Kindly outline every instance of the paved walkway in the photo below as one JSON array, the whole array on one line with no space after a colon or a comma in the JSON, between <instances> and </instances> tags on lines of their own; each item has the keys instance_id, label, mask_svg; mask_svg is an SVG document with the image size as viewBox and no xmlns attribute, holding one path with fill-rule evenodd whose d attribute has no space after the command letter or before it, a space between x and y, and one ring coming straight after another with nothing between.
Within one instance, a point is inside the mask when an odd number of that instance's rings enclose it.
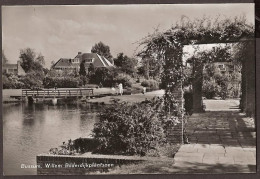
<instances>
[{"instance_id":1,"label":"paved walkway","mask_svg":"<svg viewBox=\"0 0 260 179\"><path fill-rule=\"evenodd\" d=\"M187 132L190 144L186 144L181 147L175 156L174 172L185 173L241 173L256 172L256 134L254 124L254 119L246 117L237 110L231 110L237 103L222 100L222 103L216 100L214 101L204 101L208 110L204 113L198 114L193 114L188 120L186 127Z\"/></svg>"}]
</instances>

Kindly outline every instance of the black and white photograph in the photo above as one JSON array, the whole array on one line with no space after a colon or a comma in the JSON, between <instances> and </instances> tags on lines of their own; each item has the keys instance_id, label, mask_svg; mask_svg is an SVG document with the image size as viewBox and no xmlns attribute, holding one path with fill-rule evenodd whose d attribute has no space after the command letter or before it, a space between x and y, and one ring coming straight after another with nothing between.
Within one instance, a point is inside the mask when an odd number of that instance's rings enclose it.
<instances>
[{"instance_id":1,"label":"black and white photograph","mask_svg":"<svg viewBox=\"0 0 260 179\"><path fill-rule=\"evenodd\" d=\"M255 36L259 36L260 13L255 13L255 3L231 3L207 4L144 4L80 5L1 5L2 17L2 114L3 136L3 176L26 175L92 175L147 174L225 174L256 173L256 93Z\"/></svg>"}]
</instances>

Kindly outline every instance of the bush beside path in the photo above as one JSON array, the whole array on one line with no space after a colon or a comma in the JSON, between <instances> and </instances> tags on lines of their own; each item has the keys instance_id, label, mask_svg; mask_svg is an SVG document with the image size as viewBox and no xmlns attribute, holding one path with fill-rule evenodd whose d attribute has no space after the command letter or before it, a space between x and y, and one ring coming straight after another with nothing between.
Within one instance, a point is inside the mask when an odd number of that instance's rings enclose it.
<instances>
[{"instance_id":1,"label":"bush beside path","mask_svg":"<svg viewBox=\"0 0 260 179\"><path fill-rule=\"evenodd\" d=\"M132 174L155 173L162 173L166 174L175 173L213 173L217 174L232 173L252 173L256 172L256 131L253 118L246 117L245 114L238 112L240 111L230 109L233 105L238 103L234 100L230 101L231 100L222 101L224 100L204 100L205 104L209 104L210 111L206 111L205 113L197 113L190 116L187 122L186 129L190 144L185 144L180 147L174 158L174 162L163 161L154 163L149 161L140 164L125 166L111 171L111 174ZM215 111L212 111L211 106L215 106Z\"/></svg>"}]
</instances>

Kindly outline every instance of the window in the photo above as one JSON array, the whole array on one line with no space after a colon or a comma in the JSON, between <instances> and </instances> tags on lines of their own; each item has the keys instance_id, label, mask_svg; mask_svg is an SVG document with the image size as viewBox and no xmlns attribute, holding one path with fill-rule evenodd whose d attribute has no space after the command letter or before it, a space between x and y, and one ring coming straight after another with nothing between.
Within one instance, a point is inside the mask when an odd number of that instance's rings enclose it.
<instances>
[{"instance_id":1,"label":"window","mask_svg":"<svg viewBox=\"0 0 260 179\"><path fill-rule=\"evenodd\" d=\"M76 58L71 61L74 63L79 63L79 59L77 58Z\"/></svg>"},{"instance_id":2,"label":"window","mask_svg":"<svg viewBox=\"0 0 260 179\"><path fill-rule=\"evenodd\" d=\"M224 64L221 64L217 66L220 68L224 68Z\"/></svg>"},{"instance_id":3,"label":"window","mask_svg":"<svg viewBox=\"0 0 260 179\"><path fill-rule=\"evenodd\" d=\"M94 58L86 58L85 61L87 63L92 63L94 60Z\"/></svg>"},{"instance_id":4,"label":"window","mask_svg":"<svg viewBox=\"0 0 260 179\"><path fill-rule=\"evenodd\" d=\"M219 67L219 68L221 72L227 71L226 70L226 69L224 65L225 64L221 64L217 66Z\"/></svg>"}]
</instances>

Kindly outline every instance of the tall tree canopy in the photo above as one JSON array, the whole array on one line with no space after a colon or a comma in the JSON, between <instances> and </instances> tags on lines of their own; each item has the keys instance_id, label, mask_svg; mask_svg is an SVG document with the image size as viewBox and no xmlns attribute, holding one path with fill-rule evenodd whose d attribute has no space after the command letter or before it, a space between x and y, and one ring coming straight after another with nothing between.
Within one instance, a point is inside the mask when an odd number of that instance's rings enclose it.
<instances>
[{"instance_id":1,"label":"tall tree canopy","mask_svg":"<svg viewBox=\"0 0 260 179\"><path fill-rule=\"evenodd\" d=\"M36 54L36 53L33 49L29 48L24 49L20 50L20 54L21 66L24 70L26 73L32 71L41 71L43 70L43 66L45 63L44 56L43 56L40 54Z\"/></svg>"},{"instance_id":2,"label":"tall tree canopy","mask_svg":"<svg viewBox=\"0 0 260 179\"><path fill-rule=\"evenodd\" d=\"M104 44L104 43L100 41L100 42L94 45L91 50L92 53L96 53L100 55L105 57L106 58L110 61L112 60L112 56L110 52L110 48L109 46Z\"/></svg>"},{"instance_id":3,"label":"tall tree canopy","mask_svg":"<svg viewBox=\"0 0 260 179\"><path fill-rule=\"evenodd\" d=\"M121 69L121 71L126 73L130 75L134 75L135 74L137 70L136 67L138 62L137 59L133 58L131 58L127 56L122 53L119 53L115 59L114 60L115 65Z\"/></svg>"},{"instance_id":4,"label":"tall tree canopy","mask_svg":"<svg viewBox=\"0 0 260 179\"><path fill-rule=\"evenodd\" d=\"M151 78L156 79L158 79L159 78L161 73L162 67L161 63L157 63L159 62L153 57L144 57L143 59L142 57L141 66L138 68L138 72L141 76L142 75L147 79Z\"/></svg>"}]
</instances>

